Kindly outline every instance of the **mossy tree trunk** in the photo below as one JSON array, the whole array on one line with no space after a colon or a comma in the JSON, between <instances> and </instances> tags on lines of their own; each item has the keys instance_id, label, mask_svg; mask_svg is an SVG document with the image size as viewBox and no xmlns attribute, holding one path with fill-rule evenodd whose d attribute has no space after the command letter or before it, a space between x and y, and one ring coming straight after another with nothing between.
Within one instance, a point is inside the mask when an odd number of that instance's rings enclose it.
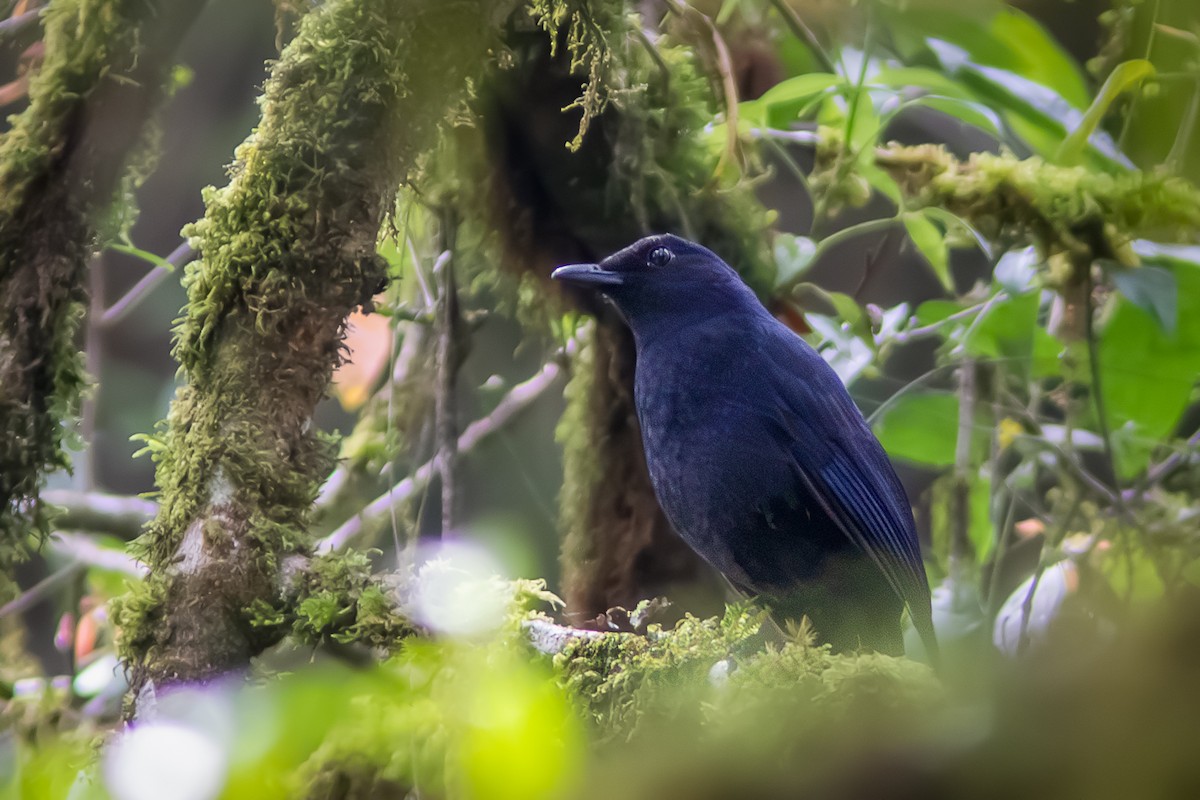
<instances>
[{"instance_id":1,"label":"mossy tree trunk","mask_svg":"<svg viewBox=\"0 0 1200 800\"><path fill-rule=\"evenodd\" d=\"M488 0L446 3L441 0L333 0L308 14L272 71L262 102L263 117L255 133L240 147L229 186L205 192L206 216L187 231L202 257L187 272L188 303L175 348L186 380L172 405L164 438L153 443L162 495L161 511L142 542L153 576L119 610L124 650L133 667L135 689L177 681L202 680L241 666L281 633L277 626L255 626L255 617L280 604L289 566L303 566L310 507L331 465L331 450L313 429L312 416L337 363L346 315L381 289L386 280L385 264L375 253L381 223L392 209L396 189L416 174L420 157L434 142L440 125L487 62L497 10Z\"/></svg>"},{"instance_id":2,"label":"mossy tree trunk","mask_svg":"<svg viewBox=\"0 0 1200 800\"><path fill-rule=\"evenodd\" d=\"M30 83L29 103L0 141L0 582L8 581L6 567L25 556L30 531L44 532L48 521L38 494L46 471L70 466L62 445L72 422L85 380L74 337L85 305L87 263L99 242L128 222L127 193L142 174L153 112L166 93L171 78L174 52L204 3L179 0L56 0L43 11L45 59ZM0 583L0 598L9 591Z\"/></svg>"}]
</instances>

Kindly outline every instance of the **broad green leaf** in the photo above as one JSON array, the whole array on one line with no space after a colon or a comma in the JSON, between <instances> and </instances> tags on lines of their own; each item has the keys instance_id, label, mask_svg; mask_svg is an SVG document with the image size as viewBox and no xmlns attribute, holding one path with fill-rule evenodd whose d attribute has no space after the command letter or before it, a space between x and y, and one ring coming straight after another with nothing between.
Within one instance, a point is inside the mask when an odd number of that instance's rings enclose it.
<instances>
[{"instance_id":1,"label":"broad green leaf","mask_svg":"<svg viewBox=\"0 0 1200 800\"><path fill-rule=\"evenodd\" d=\"M1113 265L1109 272L1110 277L1117 290L1130 302L1149 313L1162 327L1168 335L1174 335L1178 325L1178 287L1175 275L1172 271L1161 267L1145 265L1131 268Z\"/></svg>"},{"instance_id":2,"label":"broad green leaf","mask_svg":"<svg viewBox=\"0 0 1200 800\"><path fill-rule=\"evenodd\" d=\"M930 108L981 130L997 138L1003 138L1003 123L999 115L983 104L958 98L935 95L929 95L910 102L910 105L917 105Z\"/></svg>"},{"instance_id":3,"label":"broad green leaf","mask_svg":"<svg viewBox=\"0 0 1200 800\"><path fill-rule=\"evenodd\" d=\"M1177 326L1173 332L1164 329L1153 313L1122 294L1116 297L1099 333L1099 359L1104 400L1110 429L1115 431L1127 425L1135 427L1132 434L1156 442L1172 432L1190 401L1200 370L1200 263L1156 254L1143 248L1143 265L1135 271L1156 267L1172 273L1177 287Z\"/></svg>"},{"instance_id":4,"label":"broad green leaf","mask_svg":"<svg viewBox=\"0 0 1200 800\"><path fill-rule=\"evenodd\" d=\"M869 80L869 85L881 85L894 88L915 87L925 89L936 95L962 100L970 100L974 96L970 90L942 72L924 67L887 67L876 72Z\"/></svg>"},{"instance_id":5,"label":"broad green leaf","mask_svg":"<svg viewBox=\"0 0 1200 800\"><path fill-rule=\"evenodd\" d=\"M957 301L938 299L922 302L917 308L914 314L914 318L917 325L922 327L934 324L943 320L956 313L965 310L966 306Z\"/></svg>"},{"instance_id":6,"label":"broad green leaf","mask_svg":"<svg viewBox=\"0 0 1200 800\"><path fill-rule=\"evenodd\" d=\"M970 315L943 326L939 332L945 341L961 347L965 354L981 359L1001 361L1014 371L1028 369L1033 377L1046 377L1060 373L1059 358L1062 348L1061 344L1038 324L1040 294L1032 292L993 303L977 315ZM931 300L921 304L915 314L917 325L924 326L937 323L965 309L963 305L955 301Z\"/></svg>"},{"instance_id":7,"label":"broad green leaf","mask_svg":"<svg viewBox=\"0 0 1200 800\"><path fill-rule=\"evenodd\" d=\"M1111 72L1101 89L1078 124L1061 144L1056 156L1057 163L1068 165L1077 163L1089 141L1114 101L1123 93L1136 87L1146 78L1154 74L1155 70L1151 62L1144 59L1134 59L1120 64Z\"/></svg>"},{"instance_id":8,"label":"broad green leaf","mask_svg":"<svg viewBox=\"0 0 1200 800\"><path fill-rule=\"evenodd\" d=\"M953 283L949 266L949 253L944 234L924 213L916 212L903 215L903 222L911 240L928 262L937 278L948 291L953 291Z\"/></svg>"},{"instance_id":9,"label":"broad green leaf","mask_svg":"<svg viewBox=\"0 0 1200 800\"><path fill-rule=\"evenodd\" d=\"M1002 113L1005 122L1012 131L1038 154L1048 159L1053 159L1067 134L1082 123L1084 114L1051 88L1007 70L975 63L967 52L953 43L930 39L928 45L945 69L971 90L977 100ZM1105 131L1095 130L1088 140L1087 152L1089 165L1109 171L1130 168L1133 164L1120 151Z\"/></svg>"},{"instance_id":10,"label":"broad green leaf","mask_svg":"<svg viewBox=\"0 0 1200 800\"><path fill-rule=\"evenodd\" d=\"M961 9L942 7L935 9L909 9L895 15L896 24L914 28L925 37L949 42L964 51L974 64L997 68L1048 88L1078 109L1087 107L1090 97L1083 74L1074 59L1035 21L1024 13L1007 6L995 6L995 13L981 15L973 3L964 2Z\"/></svg>"},{"instance_id":11,"label":"broad green leaf","mask_svg":"<svg viewBox=\"0 0 1200 800\"><path fill-rule=\"evenodd\" d=\"M1078 64L1037 21L1015 8L1006 7L992 19L988 31L1000 45L995 52L1001 56L1000 60L992 63L1049 87L1077 108L1087 104L1089 94L1086 82ZM981 54L980 61L988 57ZM988 54L993 52L989 46Z\"/></svg>"},{"instance_id":12,"label":"broad green leaf","mask_svg":"<svg viewBox=\"0 0 1200 800\"><path fill-rule=\"evenodd\" d=\"M1139 602L1156 600L1162 597L1164 585L1151 555L1142 547L1129 544L1140 541L1141 537L1135 531L1133 536L1116 538L1100 562L1100 567L1117 596L1125 600Z\"/></svg>"},{"instance_id":13,"label":"broad green leaf","mask_svg":"<svg viewBox=\"0 0 1200 800\"><path fill-rule=\"evenodd\" d=\"M875 424L875 434L891 457L930 467L945 467L954 463L958 423L958 396L952 393L913 392L899 398L881 415Z\"/></svg>"}]
</instances>

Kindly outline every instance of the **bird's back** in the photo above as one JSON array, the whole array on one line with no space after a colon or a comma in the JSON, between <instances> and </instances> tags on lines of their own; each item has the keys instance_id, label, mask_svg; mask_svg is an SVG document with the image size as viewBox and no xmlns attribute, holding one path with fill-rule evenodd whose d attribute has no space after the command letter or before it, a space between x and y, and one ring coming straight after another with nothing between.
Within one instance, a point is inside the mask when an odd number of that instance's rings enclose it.
<instances>
[{"instance_id":1,"label":"bird's back","mask_svg":"<svg viewBox=\"0 0 1200 800\"><path fill-rule=\"evenodd\" d=\"M636 399L649 469L659 500L672 524L691 546L744 591L765 596L779 614L790 617L809 616L821 637L843 650L863 645L884 652L902 652L899 616L904 603L909 602L917 627L932 640L928 593L908 501L884 453L834 372L814 350L760 308L752 311L733 309L700 323L639 338Z\"/></svg>"}]
</instances>

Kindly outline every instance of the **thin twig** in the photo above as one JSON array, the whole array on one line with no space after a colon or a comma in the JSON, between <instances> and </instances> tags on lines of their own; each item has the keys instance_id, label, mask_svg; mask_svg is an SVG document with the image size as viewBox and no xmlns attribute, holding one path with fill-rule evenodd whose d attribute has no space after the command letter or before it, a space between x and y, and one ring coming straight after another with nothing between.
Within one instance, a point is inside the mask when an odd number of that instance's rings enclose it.
<instances>
[{"instance_id":1,"label":"thin twig","mask_svg":"<svg viewBox=\"0 0 1200 800\"><path fill-rule=\"evenodd\" d=\"M1080 504L1080 499L1076 496L1068 513L1063 517L1052 535L1046 538L1043 544L1042 551L1043 557L1039 558L1039 563L1022 603L1021 622L1019 632L1017 648L1018 655L1024 653L1029 643L1028 626L1032 613L1032 608L1038 587L1047 567L1054 565L1045 563L1044 554L1047 549L1057 549L1073 521Z\"/></svg>"},{"instance_id":2,"label":"thin twig","mask_svg":"<svg viewBox=\"0 0 1200 800\"><path fill-rule=\"evenodd\" d=\"M437 389L435 397L435 419L437 442L437 470L441 479L441 534L443 538L450 536L454 530L456 497L457 417L456 388L460 357L459 350L461 331L459 301L455 282L452 251L447 249L438 257L433 270L439 289L437 312L439 337L437 349Z\"/></svg>"},{"instance_id":3,"label":"thin twig","mask_svg":"<svg viewBox=\"0 0 1200 800\"><path fill-rule=\"evenodd\" d=\"M540 372L526 381L513 387L490 414L468 425L456 442L459 455L468 454L482 441L501 430L550 388L562 373L561 357L573 354L574 343L570 341L564 351L544 365ZM341 548L361 532L365 525L389 513L392 508L405 502L425 487L436 473L434 458L420 466L408 477L399 482L318 543L315 549L318 554L327 553Z\"/></svg>"},{"instance_id":4,"label":"thin twig","mask_svg":"<svg viewBox=\"0 0 1200 800\"><path fill-rule=\"evenodd\" d=\"M1185 444L1183 449L1174 453L1155 465L1148 469L1139 489L1139 494L1167 477L1183 464L1197 447L1200 446L1200 429L1189 437Z\"/></svg>"},{"instance_id":5,"label":"thin twig","mask_svg":"<svg viewBox=\"0 0 1200 800\"><path fill-rule=\"evenodd\" d=\"M970 533L970 485L971 445L974 432L973 426L977 396L977 362L968 358L961 363L958 373L959 385L959 414L955 452L951 536L949 555L950 576L961 577L964 562L972 556Z\"/></svg>"},{"instance_id":6,"label":"thin twig","mask_svg":"<svg viewBox=\"0 0 1200 800\"><path fill-rule=\"evenodd\" d=\"M685 19L689 17L697 21L709 37L716 63L716 69L721 82L726 126L726 146L714 170L714 175L720 175L728 159L737 162L739 167L744 167L738 132L738 93L732 58L728 47L716 25L707 15L685 2L674 0L666 0L667 8Z\"/></svg>"},{"instance_id":7,"label":"thin twig","mask_svg":"<svg viewBox=\"0 0 1200 800\"><path fill-rule=\"evenodd\" d=\"M1197 80L1197 84L1193 90L1189 103L1172 147L1164 161L1164 167L1169 171L1177 173L1182 171L1189 145L1192 141L1192 133L1196 124L1198 112L1200 112L1200 80Z\"/></svg>"},{"instance_id":8,"label":"thin twig","mask_svg":"<svg viewBox=\"0 0 1200 800\"><path fill-rule=\"evenodd\" d=\"M1007 292L1001 291L986 301L948 316L934 323L928 325L897 332L887 340L894 343L904 343L938 334L946 325L973 317L980 318L995 304L1008 298ZM882 344L884 340L880 340L877 344Z\"/></svg>"},{"instance_id":9,"label":"thin twig","mask_svg":"<svg viewBox=\"0 0 1200 800\"><path fill-rule=\"evenodd\" d=\"M102 547L95 542L92 537L79 533L71 533L59 531L53 534L48 541L48 546L56 552L86 566L122 573L132 577L142 578L148 575L149 571L148 567L126 553L119 550Z\"/></svg>"},{"instance_id":10,"label":"thin twig","mask_svg":"<svg viewBox=\"0 0 1200 800\"><path fill-rule=\"evenodd\" d=\"M38 603L51 593L58 585L73 576L86 566L83 562L77 561L66 565L35 584L12 600L0 607L0 619L22 612Z\"/></svg>"},{"instance_id":11,"label":"thin twig","mask_svg":"<svg viewBox=\"0 0 1200 800\"><path fill-rule=\"evenodd\" d=\"M1097 419L1097 426L1102 439L1105 458L1114 484L1113 495L1118 511L1129 520L1135 523L1125 503L1120 483L1103 392L1104 387L1101 374L1099 356L1099 345L1094 328L1093 288L1090 271L1085 278L1084 295L1084 320L1091 380L1091 393Z\"/></svg>"},{"instance_id":12,"label":"thin twig","mask_svg":"<svg viewBox=\"0 0 1200 800\"><path fill-rule=\"evenodd\" d=\"M101 315L99 324L105 327L117 324L127 316L134 308L171 275L174 270L179 268L195 255L195 251L187 242L183 242L170 253L165 260L172 267L160 266L154 267L133 286L128 292Z\"/></svg>"},{"instance_id":13,"label":"thin twig","mask_svg":"<svg viewBox=\"0 0 1200 800\"><path fill-rule=\"evenodd\" d=\"M386 397L388 405L387 418L389 427L393 418L392 402L395 388L404 384L409 380L420 361L419 358L430 330L423 324L411 324L405 334L399 352L394 361L390 380L383 385L370 402L377 402L379 398ZM340 495L350 484L352 469L347 464L343 463L337 466L322 486L315 504L318 509L326 508L335 505Z\"/></svg>"},{"instance_id":14,"label":"thin twig","mask_svg":"<svg viewBox=\"0 0 1200 800\"><path fill-rule=\"evenodd\" d=\"M794 34L806 44L815 58L826 72L837 74L837 68L813 31L790 5L783 0L771 0L771 4L777 11Z\"/></svg>"},{"instance_id":15,"label":"thin twig","mask_svg":"<svg viewBox=\"0 0 1200 800\"><path fill-rule=\"evenodd\" d=\"M751 128L747 132L752 139L761 139L767 141L783 141L815 148L821 144L821 138L816 130L783 130L771 128Z\"/></svg>"}]
</instances>

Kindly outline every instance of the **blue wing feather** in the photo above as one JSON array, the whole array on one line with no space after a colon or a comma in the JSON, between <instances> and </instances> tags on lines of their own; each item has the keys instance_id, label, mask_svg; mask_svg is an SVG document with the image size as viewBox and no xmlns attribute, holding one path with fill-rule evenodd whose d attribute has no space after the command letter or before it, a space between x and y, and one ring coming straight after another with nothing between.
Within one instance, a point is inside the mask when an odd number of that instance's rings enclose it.
<instances>
[{"instance_id":1,"label":"blue wing feather","mask_svg":"<svg viewBox=\"0 0 1200 800\"><path fill-rule=\"evenodd\" d=\"M848 538L875 562L894 590L908 606L915 626L932 654L935 650L928 585L908 498L882 448L836 374L813 349L781 325L770 338L779 364L791 366L795 379L779 399L793 434L792 459L799 479Z\"/></svg>"}]
</instances>

